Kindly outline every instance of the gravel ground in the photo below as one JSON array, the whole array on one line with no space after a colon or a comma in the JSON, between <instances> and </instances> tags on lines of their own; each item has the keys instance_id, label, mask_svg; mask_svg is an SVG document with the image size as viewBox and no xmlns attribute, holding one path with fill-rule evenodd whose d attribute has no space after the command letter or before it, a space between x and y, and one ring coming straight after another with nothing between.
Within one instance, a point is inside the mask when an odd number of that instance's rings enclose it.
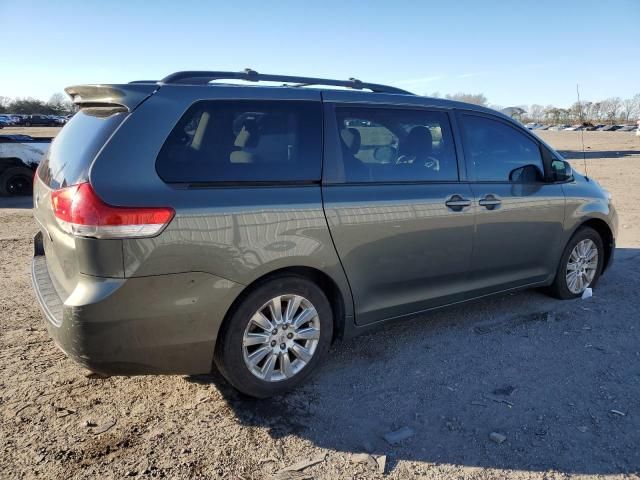
<instances>
[{"instance_id":1,"label":"gravel ground","mask_svg":"<svg viewBox=\"0 0 640 480\"><path fill-rule=\"evenodd\" d=\"M620 213L621 226L615 264L603 278L592 299L560 302L534 290L491 298L387 326L385 330L334 345L328 362L307 386L278 399L253 401L235 394L217 375L197 377L178 376L93 378L58 351L48 337L30 286L29 265L35 228L28 199L0 199L0 478L103 478L136 477L255 479L470 478L638 478L640 469L640 327L637 323L640 262L640 140L632 135L595 132L584 137L590 152L600 153L587 159L589 173L613 193ZM548 141L574 158L580 135L574 132L541 132ZM391 444L390 432L402 440Z\"/></svg>"}]
</instances>

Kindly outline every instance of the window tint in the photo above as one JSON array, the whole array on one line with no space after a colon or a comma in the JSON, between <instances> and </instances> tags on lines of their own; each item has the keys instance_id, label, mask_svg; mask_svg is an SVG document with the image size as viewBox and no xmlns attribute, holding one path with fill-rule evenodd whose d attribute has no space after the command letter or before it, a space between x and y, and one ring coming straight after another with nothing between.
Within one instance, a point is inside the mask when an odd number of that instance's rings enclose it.
<instances>
[{"instance_id":1,"label":"window tint","mask_svg":"<svg viewBox=\"0 0 640 480\"><path fill-rule=\"evenodd\" d=\"M475 175L475 181L510 181L510 174L515 170L526 165L535 165L540 171L541 176L544 169L538 144L524 134L501 122L483 117L471 115L463 115L463 131L465 155L468 163ZM514 178L521 178L516 174Z\"/></svg>"},{"instance_id":2,"label":"window tint","mask_svg":"<svg viewBox=\"0 0 640 480\"><path fill-rule=\"evenodd\" d=\"M167 182L185 182L300 181L316 181L320 179L321 165L321 139L322 129L320 102L274 101L203 101L195 104L187 111L170 134L159 154L156 166L160 177Z\"/></svg>"},{"instance_id":3,"label":"window tint","mask_svg":"<svg viewBox=\"0 0 640 480\"><path fill-rule=\"evenodd\" d=\"M425 181L458 181L458 173L454 145L447 114L443 112L386 108L356 107L337 107L336 112L344 181L349 182Z\"/></svg>"}]
</instances>

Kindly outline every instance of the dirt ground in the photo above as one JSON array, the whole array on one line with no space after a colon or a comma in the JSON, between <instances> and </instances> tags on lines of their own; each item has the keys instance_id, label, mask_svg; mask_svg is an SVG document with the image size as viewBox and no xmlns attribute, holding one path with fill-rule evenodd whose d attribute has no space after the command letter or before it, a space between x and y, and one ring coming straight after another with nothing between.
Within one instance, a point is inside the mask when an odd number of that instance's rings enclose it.
<instances>
[{"instance_id":1,"label":"dirt ground","mask_svg":"<svg viewBox=\"0 0 640 480\"><path fill-rule=\"evenodd\" d=\"M0 478L104 478L137 477L254 479L475 478L640 478L640 326L638 322L640 279L640 138L625 133L585 132L587 172L613 194L621 219L615 265L604 276L591 299L560 302L534 290L487 299L388 326L382 331L333 345L329 361L308 385L283 397L265 401L250 400L235 393L216 375L196 377L177 376L92 378L58 351L49 339L30 285L30 262L35 225L31 217L30 199L0 199ZM584 170L579 132L541 132L541 136L571 159L577 170ZM390 445L383 435L403 429L406 439Z\"/></svg>"},{"instance_id":2,"label":"dirt ground","mask_svg":"<svg viewBox=\"0 0 640 480\"><path fill-rule=\"evenodd\" d=\"M45 127L33 126L31 127L6 127L0 130L0 135L21 134L29 135L33 137L55 137L61 129L60 127Z\"/></svg>"}]
</instances>

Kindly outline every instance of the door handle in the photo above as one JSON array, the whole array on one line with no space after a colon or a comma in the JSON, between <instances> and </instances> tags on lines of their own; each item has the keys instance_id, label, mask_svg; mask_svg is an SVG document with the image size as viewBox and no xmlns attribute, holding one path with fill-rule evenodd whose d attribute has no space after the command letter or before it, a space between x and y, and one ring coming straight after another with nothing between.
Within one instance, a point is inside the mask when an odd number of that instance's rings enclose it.
<instances>
[{"instance_id":1,"label":"door handle","mask_svg":"<svg viewBox=\"0 0 640 480\"><path fill-rule=\"evenodd\" d=\"M461 211L462 209L471 205L471 201L462 197L462 196L455 194L450 197L445 203L447 207L454 211Z\"/></svg>"},{"instance_id":2,"label":"door handle","mask_svg":"<svg viewBox=\"0 0 640 480\"><path fill-rule=\"evenodd\" d=\"M488 210L492 210L498 206L501 205L501 200L492 194L488 194L478 202L480 206L485 206Z\"/></svg>"}]
</instances>

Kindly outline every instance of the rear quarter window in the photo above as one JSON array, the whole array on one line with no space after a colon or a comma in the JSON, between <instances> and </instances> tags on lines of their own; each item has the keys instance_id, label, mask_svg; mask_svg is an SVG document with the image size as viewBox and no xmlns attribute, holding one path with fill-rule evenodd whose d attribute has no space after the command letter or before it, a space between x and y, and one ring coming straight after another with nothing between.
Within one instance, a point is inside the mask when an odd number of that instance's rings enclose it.
<instances>
[{"instance_id":1,"label":"rear quarter window","mask_svg":"<svg viewBox=\"0 0 640 480\"><path fill-rule=\"evenodd\" d=\"M200 101L191 106L179 121L165 142L157 158L156 167L159 176L167 183L264 182L296 182L319 181L321 174L322 132L321 106L319 102L297 101Z\"/></svg>"},{"instance_id":2,"label":"rear quarter window","mask_svg":"<svg viewBox=\"0 0 640 480\"><path fill-rule=\"evenodd\" d=\"M102 147L124 119L127 114L120 109L106 108L94 108L80 111L68 122L52 142L38 170L40 179L51 188L56 189L76 184L87 180L89 169L93 160Z\"/></svg>"}]
</instances>

